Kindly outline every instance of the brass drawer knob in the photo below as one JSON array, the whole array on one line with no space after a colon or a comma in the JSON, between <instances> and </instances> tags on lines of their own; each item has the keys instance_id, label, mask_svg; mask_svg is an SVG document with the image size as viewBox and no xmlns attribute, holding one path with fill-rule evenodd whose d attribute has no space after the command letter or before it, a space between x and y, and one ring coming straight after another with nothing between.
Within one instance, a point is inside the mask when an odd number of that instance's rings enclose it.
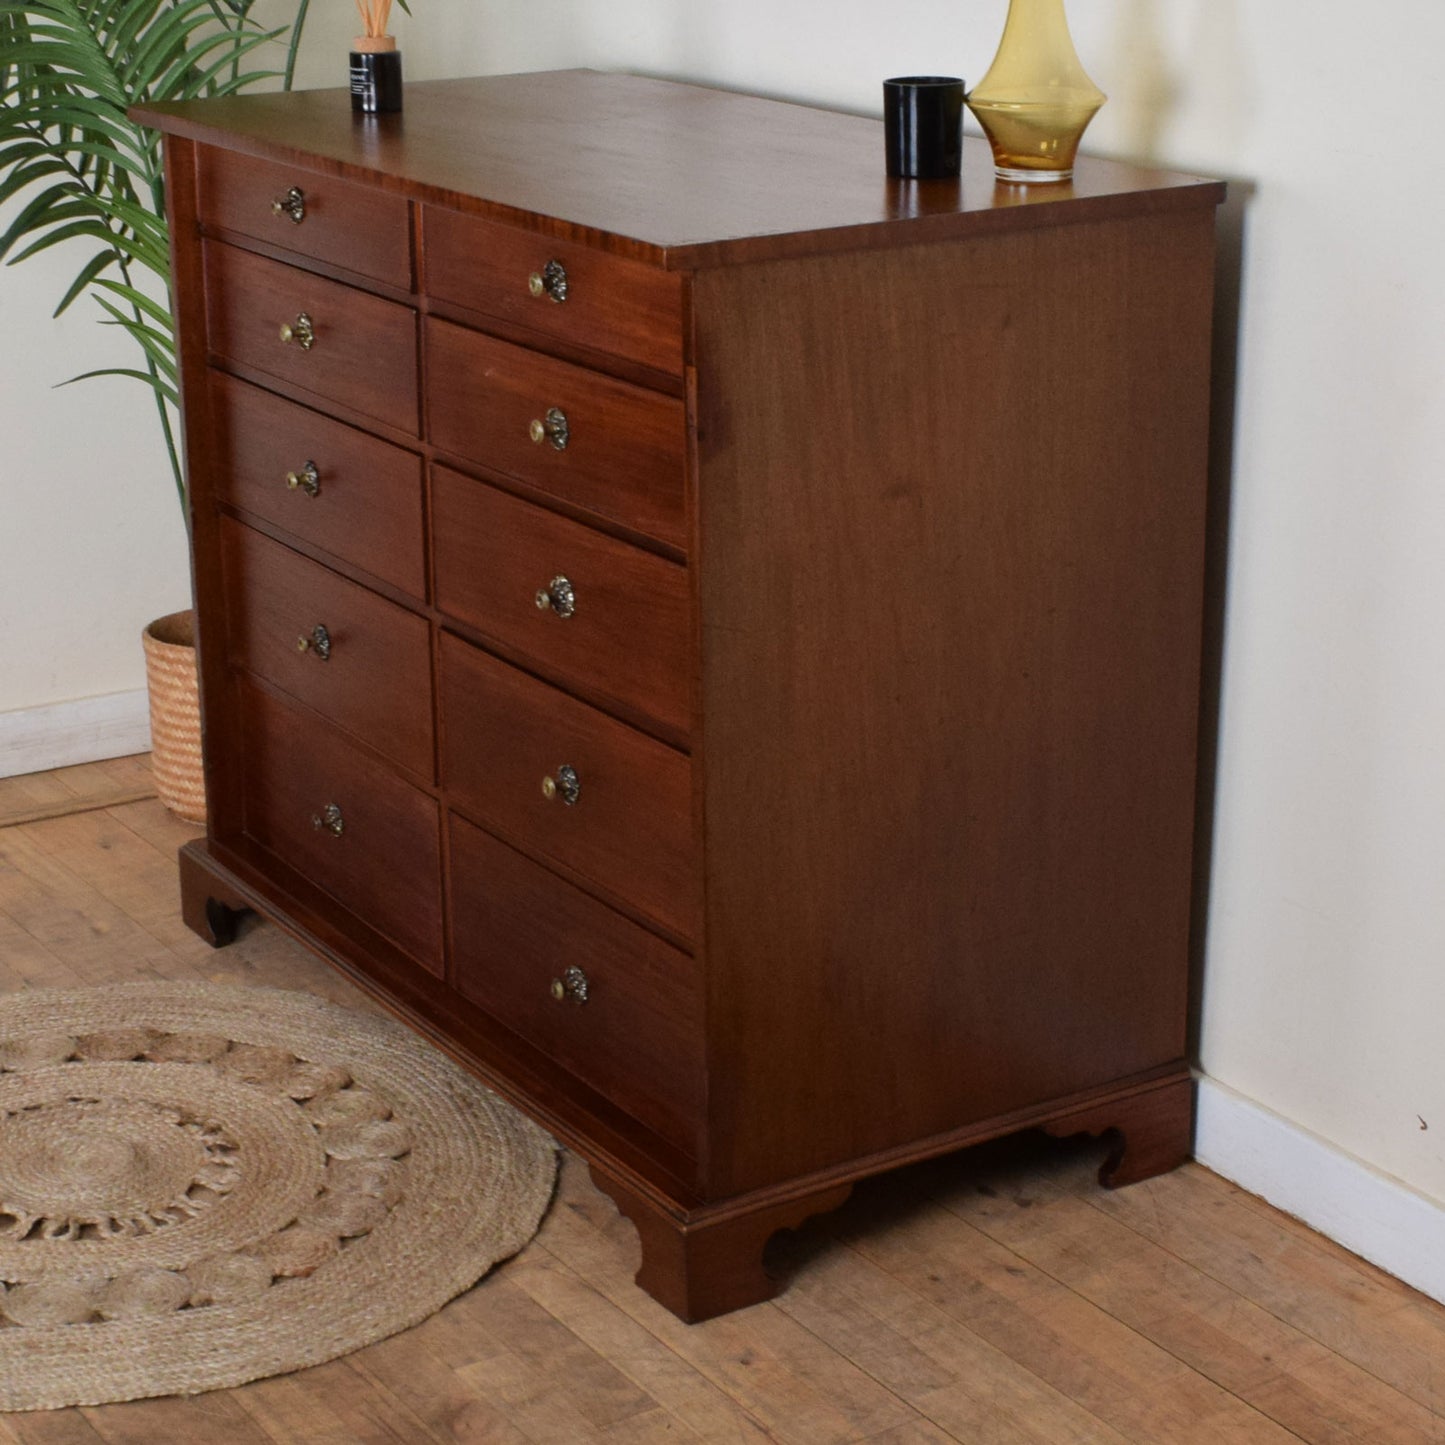
<instances>
[{"instance_id":1,"label":"brass drawer knob","mask_svg":"<svg viewBox=\"0 0 1445 1445\"><path fill-rule=\"evenodd\" d=\"M312 318L306 312L300 312L293 323L283 323L279 329L279 336L282 343L288 345L295 343L304 351L309 351L315 345L316 335Z\"/></svg>"},{"instance_id":2,"label":"brass drawer knob","mask_svg":"<svg viewBox=\"0 0 1445 1445\"><path fill-rule=\"evenodd\" d=\"M278 217L285 215L295 224L299 225L305 220L306 208L304 192L298 187L292 186L284 195L272 202L272 214Z\"/></svg>"},{"instance_id":3,"label":"brass drawer knob","mask_svg":"<svg viewBox=\"0 0 1445 1445\"><path fill-rule=\"evenodd\" d=\"M329 662L333 642L325 625L318 623L309 633L298 636L296 645L297 651L304 654L309 653L322 662Z\"/></svg>"},{"instance_id":4,"label":"brass drawer knob","mask_svg":"<svg viewBox=\"0 0 1445 1445\"><path fill-rule=\"evenodd\" d=\"M554 303L566 302L568 295L568 278L564 266L556 260L549 260L541 271L532 273L528 279L528 284L530 295L537 299L548 298Z\"/></svg>"},{"instance_id":5,"label":"brass drawer knob","mask_svg":"<svg viewBox=\"0 0 1445 1445\"><path fill-rule=\"evenodd\" d=\"M573 585L565 575L558 575L553 578L546 588L539 589L535 596L535 602L539 611L551 610L557 617L565 619L574 616L576 609L576 595Z\"/></svg>"},{"instance_id":6,"label":"brass drawer knob","mask_svg":"<svg viewBox=\"0 0 1445 1445\"><path fill-rule=\"evenodd\" d=\"M313 460L308 460L300 472L288 472L285 478L288 489L304 492L308 497L315 498L321 490L319 469Z\"/></svg>"},{"instance_id":7,"label":"brass drawer knob","mask_svg":"<svg viewBox=\"0 0 1445 1445\"><path fill-rule=\"evenodd\" d=\"M565 413L557 407L548 408L543 419L533 419L529 426L529 435L534 443L540 445L548 441L555 450L561 451L567 448L569 440L569 424Z\"/></svg>"},{"instance_id":8,"label":"brass drawer knob","mask_svg":"<svg viewBox=\"0 0 1445 1445\"><path fill-rule=\"evenodd\" d=\"M553 1000L559 1003L569 1001L578 1006L583 1005L588 1001L589 991L589 980L581 968L574 965L568 967L559 978L554 978L551 982L549 991Z\"/></svg>"},{"instance_id":9,"label":"brass drawer knob","mask_svg":"<svg viewBox=\"0 0 1445 1445\"><path fill-rule=\"evenodd\" d=\"M580 778L576 770L570 765L562 765L556 769L555 776L545 776L540 787L544 797L550 802L560 797L565 806L575 806L580 798Z\"/></svg>"},{"instance_id":10,"label":"brass drawer knob","mask_svg":"<svg viewBox=\"0 0 1445 1445\"><path fill-rule=\"evenodd\" d=\"M324 832L333 837L341 837L345 830L345 823L340 807L334 803L327 803L321 811L312 815L312 827L319 832Z\"/></svg>"}]
</instances>

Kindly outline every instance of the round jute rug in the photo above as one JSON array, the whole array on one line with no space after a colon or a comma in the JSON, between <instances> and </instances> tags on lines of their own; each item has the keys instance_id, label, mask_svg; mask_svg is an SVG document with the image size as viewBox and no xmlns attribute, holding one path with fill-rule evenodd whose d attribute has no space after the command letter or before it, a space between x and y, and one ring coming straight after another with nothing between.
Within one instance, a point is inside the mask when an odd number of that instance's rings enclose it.
<instances>
[{"instance_id":1,"label":"round jute rug","mask_svg":"<svg viewBox=\"0 0 1445 1445\"><path fill-rule=\"evenodd\" d=\"M530 1240L552 1195L556 1149L547 1135L398 1023L293 992L196 984L139 983L80 990L29 991L0 998L0 1410L28 1410L200 1392L322 1363L418 1323Z\"/></svg>"}]
</instances>

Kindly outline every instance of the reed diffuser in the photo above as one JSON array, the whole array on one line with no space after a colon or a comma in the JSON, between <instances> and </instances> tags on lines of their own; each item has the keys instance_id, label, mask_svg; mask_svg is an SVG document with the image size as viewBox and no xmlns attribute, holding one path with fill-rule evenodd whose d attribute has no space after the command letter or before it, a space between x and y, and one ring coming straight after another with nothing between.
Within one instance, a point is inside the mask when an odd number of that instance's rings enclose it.
<instances>
[{"instance_id":1,"label":"reed diffuser","mask_svg":"<svg viewBox=\"0 0 1445 1445\"><path fill-rule=\"evenodd\" d=\"M394 38L386 32L393 0L355 0L363 25L363 34L354 41L350 57L350 73L352 109L369 115L402 110L402 76L401 57Z\"/></svg>"}]
</instances>

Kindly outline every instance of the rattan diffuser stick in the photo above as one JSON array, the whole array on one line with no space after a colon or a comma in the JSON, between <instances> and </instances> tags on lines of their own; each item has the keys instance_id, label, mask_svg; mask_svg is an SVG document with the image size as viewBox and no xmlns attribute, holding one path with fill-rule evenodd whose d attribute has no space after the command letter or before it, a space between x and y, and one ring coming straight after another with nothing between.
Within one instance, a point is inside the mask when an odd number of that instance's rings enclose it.
<instances>
[{"instance_id":1,"label":"rattan diffuser stick","mask_svg":"<svg viewBox=\"0 0 1445 1445\"><path fill-rule=\"evenodd\" d=\"M363 22L365 37L373 40L385 37L391 8L392 0L354 0Z\"/></svg>"}]
</instances>

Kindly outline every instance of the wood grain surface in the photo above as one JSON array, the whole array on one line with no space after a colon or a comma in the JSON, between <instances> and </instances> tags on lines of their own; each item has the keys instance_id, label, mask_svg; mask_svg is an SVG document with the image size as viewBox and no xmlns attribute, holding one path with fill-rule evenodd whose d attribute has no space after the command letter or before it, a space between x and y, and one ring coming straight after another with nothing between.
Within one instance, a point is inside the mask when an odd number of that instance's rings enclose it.
<instances>
[{"instance_id":1,"label":"wood grain surface","mask_svg":"<svg viewBox=\"0 0 1445 1445\"><path fill-rule=\"evenodd\" d=\"M436 781L429 630L425 620L233 519L222 520L221 564L226 580L234 665L264 678L376 750L426 786ZM317 626L325 629L330 649L325 658L312 637Z\"/></svg>"},{"instance_id":2,"label":"wood grain surface","mask_svg":"<svg viewBox=\"0 0 1445 1445\"><path fill-rule=\"evenodd\" d=\"M155 784L148 754L74 765L45 772L0 778L0 827L14 825L138 801L155 796Z\"/></svg>"},{"instance_id":3,"label":"wood grain surface","mask_svg":"<svg viewBox=\"0 0 1445 1445\"><path fill-rule=\"evenodd\" d=\"M217 836L238 836L243 825L243 768L239 714L231 670L225 580L219 561L221 515L217 500L222 464L215 447L217 432L210 387L208 320L204 301L206 281L197 210L198 146L169 135L163 144L173 296L190 300L174 307L181 422L186 474L204 771L207 801L207 826Z\"/></svg>"},{"instance_id":4,"label":"wood grain surface","mask_svg":"<svg viewBox=\"0 0 1445 1445\"><path fill-rule=\"evenodd\" d=\"M515 477L538 489L675 546L683 546L687 531L683 461L686 436L684 408L677 400L434 318L425 324L424 344L428 381L426 404L428 438L438 450ZM532 426L555 410L563 414L569 429L564 449L533 438Z\"/></svg>"},{"instance_id":5,"label":"wood grain surface","mask_svg":"<svg viewBox=\"0 0 1445 1445\"><path fill-rule=\"evenodd\" d=\"M440 844L437 802L359 751L321 719L249 684L241 689L244 739L247 752L245 833L392 940L432 972L442 973ZM339 807L341 832L337 835L322 823L327 806Z\"/></svg>"},{"instance_id":6,"label":"wood grain surface","mask_svg":"<svg viewBox=\"0 0 1445 1445\"><path fill-rule=\"evenodd\" d=\"M637 1235L572 1154L565 1157L557 1200L528 1249L422 1324L339 1362L205 1396L0 1416L4 1445L189 1445L198 1438L276 1445L353 1445L357 1440L453 1445L458 1441L725 1442L729 1445L918 1445L929 1442L1107 1445L1218 1440L1415 1445L1445 1437L1445 1309L1195 1164L1118 1192L1099 1192L1094 1177L1104 1146L1018 1139L860 1185L847 1205L778 1240L768 1260L790 1283L778 1300L690 1328L635 1287ZM374 1007L361 992L272 924L248 919L235 945L216 953L182 923L175 886L175 849L193 832L150 799L0 828L0 992L163 978L305 989L360 1009ZM0 783L31 798L91 784L67 769ZM121 782L144 769L127 762Z\"/></svg>"},{"instance_id":7,"label":"wood grain surface","mask_svg":"<svg viewBox=\"0 0 1445 1445\"><path fill-rule=\"evenodd\" d=\"M689 581L686 569L448 469L432 468L436 601L440 611L513 650L534 670L585 695L655 720L676 737L686 738L692 727L692 679ZM573 584L575 612L566 619L536 605L536 595L561 574Z\"/></svg>"},{"instance_id":8,"label":"wood grain surface","mask_svg":"<svg viewBox=\"0 0 1445 1445\"><path fill-rule=\"evenodd\" d=\"M356 126L345 90L135 107L134 116L167 131L339 175L673 269L956 238L997 230L1024 230L1125 213L1215 204L1224 192L1218 182L1083 157L1069 185L996 186L988 145L966 137L963 176L957 181L899 181L885 177L882 122L762 98L639 77L572 71L408 84L405 113Z\"/></svg>"},{"instance_id":9,"label":"wood grain surface","mask_svg":"<svg viewBox=\"0 0 1445 1445\"><path fill-rule=\"evenodd\" d=\"M204 148L200 154L198 215L204 227L234 232L294 252L299 258L320 260L406 291L412 284L412 231L409 205L403 197L377 194L373 188L351 184L317 171L245 156L231 150ZM287 199L293 188L302 192L301 221L294 221L289 210L277 214L273 203Z\"/></svg>"},{"instance_id":10,"label":"wood grain surface","mask_svg":"<svg viewBox=\"0 0 1445 1445\"><path fill-rule=\"evenodd\" d=\"M687 941L698 932L698 863L692 816L692 770L687 756L445 633L439 650L439 715L442 744L441 778L448 800L527 852L564 867ZM576 803L568 804L559 791L549 798L541 786L545 777L555 783L563 765L572 769L580 782Z\"/></svg>"},{"instance_id":11,"label":"wood grain surface","mask_svg":"<svg viewBox=\"0 0 1445 1445\"><path fill-rule=\"evenodd\" d=\"M418 422L416 315L412 309L239 248L208 240L204 245L209 346L217 359L257 370L325 401L335 401L377 421L414 435ZM303 313L313 321L315 344L308 350L279 338L282 324L295 326Z\"/></svg>"},{"instance_id":12,"label":"wood grain surface","mask_svg":"<svg viewBox=\"0 0 1445 1445\"><path fill-rule=\"evenodd\" d=\"M1203 549L1212 221L1207 212L984 239L969 245L730 268L696 278L704 789L714 1188L723 1194L1183 1058Z\"/></svg>"},{"instance_id":13,"label":"wood grain surface","mask_svg":"<svg viewBox=\"0 0 1445 1445\"><path fill-rule=\"evenodd\" d=\"M427 296L516 323L555 341L621 355L670 374L680 374L683 363L683 284L681 278L585 246L538 235L535 231L495 224L438 206L423 207L421 220L425 269L423 289ZM543 273L549 262L563 266L566 282L565 300L555 302L549 294L532 295L530 276Z\"/></svg>"},{"instance_id":14,"label":"wood grain surface","mask_svg":"<svg viewBox=\"0 0 1445 1445\"><path fill-rule=\"evenodd\" d=\"M324 551L340 563L391 584L422 602L427 596L421 462L417 455L216 371L211 378L216 500L243 510ZM288 474L301 474L310 462L317 467L317 494L287 484Z\"/></svg>"},{"instance_id":15,"label":"wood grain surface","mask_svg":"<svg viewBox=\"0 0 1445 1445\"><path fill-rule=\"evenodd\" d=\"M450 923L454 982L461 993L540 1048L544 1053L687 1152L696 1153L702 1113L703 1065L699 983L694 961L553 876L485 832L453 816L449 823L453 881ZM550 986L574 965L584 971L588 987L586 1003L554 999Z\"/></svg>"}]
</instances>

